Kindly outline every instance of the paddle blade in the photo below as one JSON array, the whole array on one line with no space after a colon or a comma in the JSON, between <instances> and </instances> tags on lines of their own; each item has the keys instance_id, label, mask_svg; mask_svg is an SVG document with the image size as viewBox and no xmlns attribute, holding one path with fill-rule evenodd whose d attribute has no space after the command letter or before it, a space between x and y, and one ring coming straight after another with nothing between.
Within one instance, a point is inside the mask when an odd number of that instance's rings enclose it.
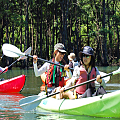
<instances>
[{"instance_id":1,"label":"paddle blade","mask_svg":"<svg viewBox=\"0 0 120 120\"><path fill-rule=\"evenodd\" d=\"M21 99L19 102L20 107L25 110L31 110L35 108L40 104L41 100L46 98L46 95L41 97L42 96L36 95L32 95L34 96L31 96Z\"/></svg>"},{"instance_id":2,"label":"paddle blade","mask_svg":"<svg viewBox=\"0 0 120 120\"><path fill-rule=\"evenodd\" d=\"M120 73L120 66L119 69L111 73L113 73L113 75L118 74Z\"/></svg>"},{"instance_id":3,"label":"paddle blade","mask_svg":"<svg viewBox=\"0 0 120 120\"><path fill-rule=\"evenodd\" d=\"M9 57L18 57L22 55L25 56L25 53L22 53L16 46L6 43L4 44L3 44L2 48L3 54Z\"/></svg>"},{"instance_id":4,"label":"paddle blade","mask_svg":"<svg viewBox=\"0 0 120 120\"><path fill-rule=\"evenodd\" d=\"M27 55L30 55L31 51L32 48L30 47L24 52L26 56ZM28 58L25 56L19 56L21 57L17 60L19 61L20 59L23 60Z\"/></svg>"}]
</instances>

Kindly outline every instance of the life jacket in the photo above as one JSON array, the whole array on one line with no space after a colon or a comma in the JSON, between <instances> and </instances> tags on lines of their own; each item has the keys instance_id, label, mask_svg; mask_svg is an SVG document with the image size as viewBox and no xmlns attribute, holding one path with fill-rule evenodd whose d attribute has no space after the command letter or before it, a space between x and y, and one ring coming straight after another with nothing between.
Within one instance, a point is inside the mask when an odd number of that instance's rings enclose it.
<instances>
[{"instance_id":1,"label":"life jacket","mask_svg":"<svg viewBox=\"0 0 120 120\"><path fill-rule=\"evenodd\" d=\"M47 73L47 84L46 82L47 86L47 87L51 87L55 86L56 87L60 86L63 87L64 85L64 76L62 76L62 72L64 71L64 68L62 68L59 66L52 64L49 69ZM53 57L52 62L54 62L55 61Z\"/></svg>"},{"instance_id":2,"label":"life jacket","mask_svg":"<svg viewBox=\"0 0 120 120\"><path fill-rule=\"evenodd\" d=\"M81 64L80 69L80 76L76 83L77 84L81 84L79 83L86 82L88 80L90 80L96 77L96 69L93 67L90 72L89 75L83 66ZM84 93L88 88L93 87L95 88L95 82L92 82L78 87L76 89L76 93L80 94L84 94Z\"/></svg>"}]
</instances>

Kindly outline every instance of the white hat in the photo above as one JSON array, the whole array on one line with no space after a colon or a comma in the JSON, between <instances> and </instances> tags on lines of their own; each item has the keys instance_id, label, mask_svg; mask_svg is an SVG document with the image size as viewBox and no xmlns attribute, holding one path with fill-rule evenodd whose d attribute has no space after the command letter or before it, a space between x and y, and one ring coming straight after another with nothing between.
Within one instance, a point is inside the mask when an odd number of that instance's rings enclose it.
<instances>
[{"instance_id":1,"label":"white hat","mask_svg":"<svg viewBox=\"0 0 120 120\"><path fill-rule=\"evenodd\" d=\"M54 46L54 50L59 50L57 51L64 52L65 54L66 51L64 45L62 43L58 43Z\"/></svg>"},{"instance_id":2,"label":"white hat","mask_svg":"<svg viewBox=\"0 0 120 120\"><path fill-rule=\"evenodd\" d=\"M75 54L74 53L70 53L70 55L68 55L68 59L70 60L74 60L75 58Z\"/></svg>"}]
</instances>

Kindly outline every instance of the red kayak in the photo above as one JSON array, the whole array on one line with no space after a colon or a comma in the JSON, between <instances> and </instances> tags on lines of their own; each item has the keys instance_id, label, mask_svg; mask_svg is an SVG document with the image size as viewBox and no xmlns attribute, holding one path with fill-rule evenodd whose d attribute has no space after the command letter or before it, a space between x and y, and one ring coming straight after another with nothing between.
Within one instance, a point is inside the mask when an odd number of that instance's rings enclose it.
<instances>
[{"instance_id":1,"label":"red kayak","mask_svg":"<svg viewBox=\"0 0 120 120\"><path fill-rule=\"evenodd\" d=\"M0 82L0 92L7 93L9 92L10 93L23 91L22 90L25 84L25 80L26 76L25 75L22 75L9 79L1 81Z\"/></svg>"}]
</instances>

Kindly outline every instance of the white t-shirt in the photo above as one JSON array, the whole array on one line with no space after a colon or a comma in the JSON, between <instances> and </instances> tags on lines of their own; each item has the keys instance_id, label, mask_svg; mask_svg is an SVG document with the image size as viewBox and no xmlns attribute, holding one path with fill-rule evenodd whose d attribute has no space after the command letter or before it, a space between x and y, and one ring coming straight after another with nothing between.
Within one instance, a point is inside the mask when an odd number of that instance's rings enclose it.
<instances>
[{"instance_id":1,"label":"white t-shirt","mask_svg":"<svg viewBox=\"0 0 120 120\"><path fill-rule=\"evenodd\" d=\"M33 63L35 75L37 77L48 71L48 70L50 67L50 63L47 62L43 64L43 66L38 69L37 64L38 63L35 64ZM70 70L68 71L70 72L66 71L66 74L69 79L70 78L72 77L72 74ZM55 61L56 64L59 64L59 62Z\"/></svg>"}]
</instances>

